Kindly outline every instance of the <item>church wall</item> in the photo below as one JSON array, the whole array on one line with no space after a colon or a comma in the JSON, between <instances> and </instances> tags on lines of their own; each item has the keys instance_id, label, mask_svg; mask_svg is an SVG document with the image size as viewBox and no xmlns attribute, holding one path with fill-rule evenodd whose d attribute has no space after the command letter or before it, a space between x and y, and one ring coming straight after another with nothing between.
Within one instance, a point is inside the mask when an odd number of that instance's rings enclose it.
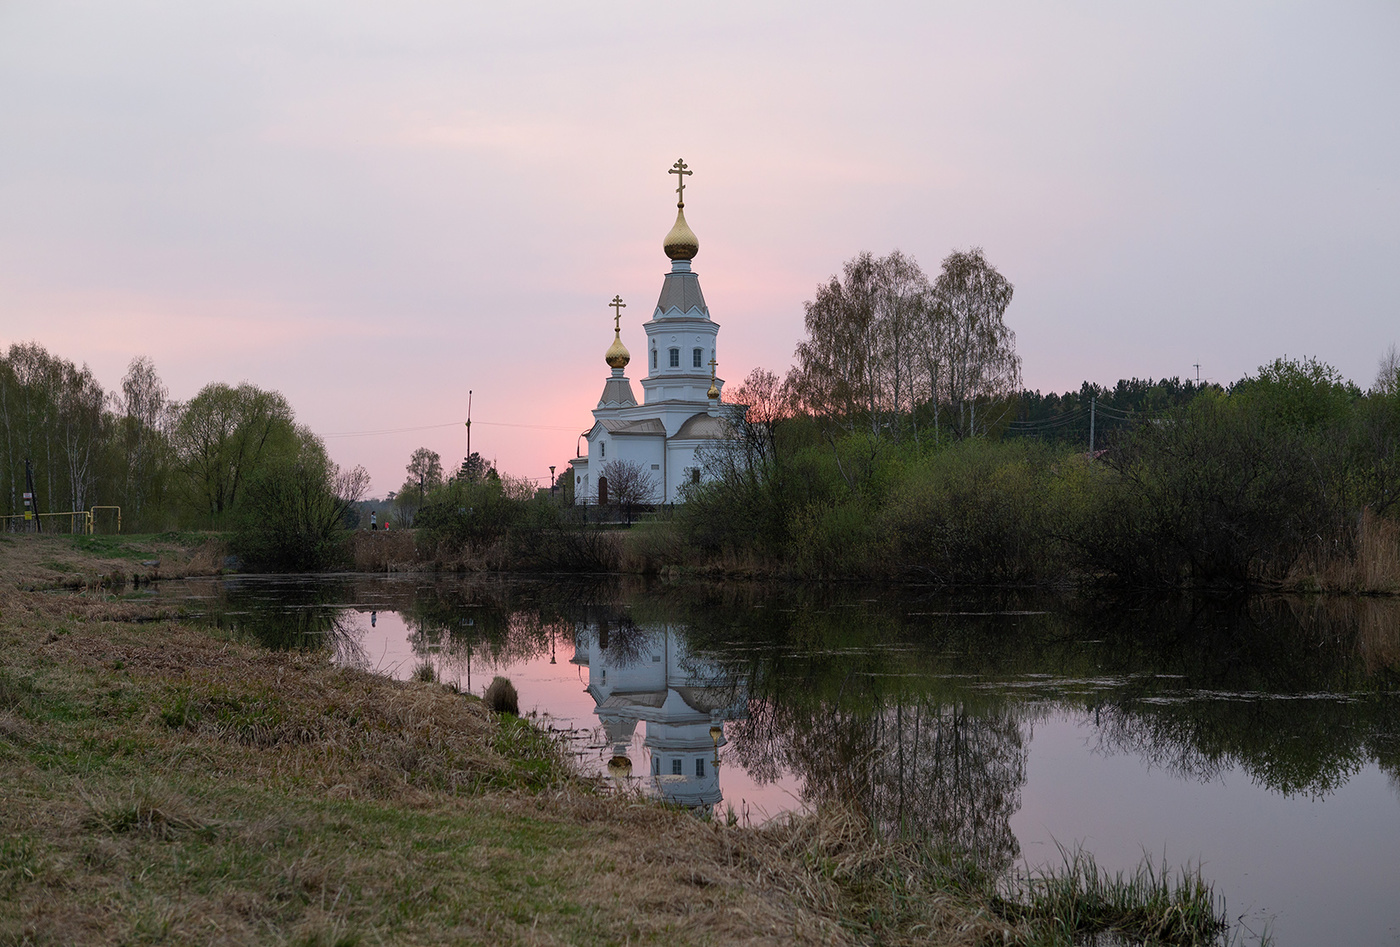
<instances>
[{"instance_id":1,"label":"church wall","mask_svg":"<svg viewBox=\"0 0 1400 947\"><path fill-rule=\"evenodd\" d=\"M589 456L583 478L590 488L586 494L581 492L583 484L576 482L575 504L596 504L598 499L597 483L603 469L610 463L616 461L638 463L644 472L652 476L656 483L656 492L648 502L662 502L665 467L665 442L661 435L626 435L603 431L588 438Z\"/></svg>"}]
</instances>

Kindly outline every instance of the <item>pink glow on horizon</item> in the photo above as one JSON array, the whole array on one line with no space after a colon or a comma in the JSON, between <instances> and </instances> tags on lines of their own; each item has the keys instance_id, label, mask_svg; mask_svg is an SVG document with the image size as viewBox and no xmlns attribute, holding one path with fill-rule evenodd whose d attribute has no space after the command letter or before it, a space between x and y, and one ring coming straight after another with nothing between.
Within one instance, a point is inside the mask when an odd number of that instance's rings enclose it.
<instances>
[{"instance_id":1,"label":"pink glow on horizon","mask_svg":"<svg viewBox=\"0 0 1400 947\"><path fill-rule=\"evenodd\" d=\"M451 467L462 457L466 391L474 390L473 447L510 474L542 478L567 462L605 379L612 294L625 297L623 340L636 355L667 264L659 245L675 214L668 166L681 154L693 168L686 213L702 244L696 267L720 331L720 375L736 385L755 365L783 372L802 333L802 300L856 252L903 249L932 274L950 250L979 245L1018 288L1009 313L1030 388L1076 390L1081 381L1192 374L1227 383L1280 354L1317 355L1365 386L1396 331L1400 289L1383 275L1400 255L1400 129L1383 116L1400 81L1400 8L1361 1L1325 9L1040 7L716 5L702 10L617 3L537 11L427 3L394 12L356 3L206 7L152 0L123 8L80 2L7 6L0 23L0 121L0 345L32 339L117 387L131 357L148 354L178 400L210 382L249 382L285 393L301 421L322 434L453 424L422 432L328 440L337 461L368 467L378 496L401 485L409 453L428 445Z\"/></svg>"}]
</instances>

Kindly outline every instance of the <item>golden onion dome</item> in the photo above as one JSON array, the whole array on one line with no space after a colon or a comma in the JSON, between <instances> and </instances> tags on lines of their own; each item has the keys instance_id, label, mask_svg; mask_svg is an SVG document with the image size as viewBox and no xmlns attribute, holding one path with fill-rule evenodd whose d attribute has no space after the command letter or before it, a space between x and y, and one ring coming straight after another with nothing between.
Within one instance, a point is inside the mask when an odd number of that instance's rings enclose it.
<instances>
[{"instance_id":1,"label":"golden onion dome","mask_svg":"<svg viewBox=\"0 0 1400 947\"><path fill-rule=\"evenodd\" d=\"M608 365L615 369L624 369L630 361L630 353L620 339L620 331L615 331L615 339L605 354L605 358Z\"/></svg>"},{"instance_id":2,"label":"golden onion dome","mask_svg":"<svg viewBox=\"0 0 1400 947\"><path fill-rule=\"evenodd\" d=\"M713 378L712 379L712 383L707 392L707 397L712 401L720 398L720 392Z\"/></svg>"},{"instance_id":3,"label":"golden onion dome","mask_svg":"<svg viewBox=\"0 0 1400 947\"><path fill-rule=\"evenodd\" d=\"M675 223L663 241L664 252L672 260L691 260L698 254L698 239L687 223L684 217L683 207L678 207L678 213Z\"/></svg>"}]
</instances>

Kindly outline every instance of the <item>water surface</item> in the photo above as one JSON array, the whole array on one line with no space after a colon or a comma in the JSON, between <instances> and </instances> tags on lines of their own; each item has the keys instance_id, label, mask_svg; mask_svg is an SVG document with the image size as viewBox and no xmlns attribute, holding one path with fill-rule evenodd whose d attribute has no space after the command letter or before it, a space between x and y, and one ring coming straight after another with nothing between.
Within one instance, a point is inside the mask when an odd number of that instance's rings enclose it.
<instances>
[{"instance_id":1,"label":"water surface","mask_svg":"<svg viewBox=\"0 0 1400 947\"><path fill-rule=\"evenodd\" d=\"M1147 855L1160 864L1200 864L1246 929L1269 928L1277 945L1400 943L1400 604L1383 600L1085 601L1010 595L956 597L907 591L726 586L662 587L635 583L351 576L304 578L247 577L168 583L159 594L184 598L192 611L273 647L326 647L337 661L405 679L429 665L438 678L479 694L497 673L514 681L524 710L566 734L582 768L713 813L751 822L833 800L855 802L886 830L948 840L994 869L1059 861L1059 847L1083 846L1109 869L1132 869Z\"/></svg>"}]
</instances>

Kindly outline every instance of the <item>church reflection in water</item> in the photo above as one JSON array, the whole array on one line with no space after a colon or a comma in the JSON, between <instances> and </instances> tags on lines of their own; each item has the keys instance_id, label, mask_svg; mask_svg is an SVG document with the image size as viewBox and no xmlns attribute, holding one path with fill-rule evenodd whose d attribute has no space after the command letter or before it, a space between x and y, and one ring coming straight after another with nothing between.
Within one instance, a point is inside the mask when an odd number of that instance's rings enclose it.
<instances>
[{"instance_id":1,"label":"church reflection in water","mask_svg":"<svg viewBox=\"0 0 1400 947\"><path fill-rule=\"evenodd\" d=\"M610 774L626 782L647 786L669 802L710 811L722 800L719 750L725 745L724 722L746 718L747 696L741 681L725 674L717 664L690 654L680 627L667 624L643 625L613 616L580 621L576 626L573 663L587 669L587 688L611 751ZM637 723L644 723L644 740L637 746Z\"/></svg>"}]
</instances>

